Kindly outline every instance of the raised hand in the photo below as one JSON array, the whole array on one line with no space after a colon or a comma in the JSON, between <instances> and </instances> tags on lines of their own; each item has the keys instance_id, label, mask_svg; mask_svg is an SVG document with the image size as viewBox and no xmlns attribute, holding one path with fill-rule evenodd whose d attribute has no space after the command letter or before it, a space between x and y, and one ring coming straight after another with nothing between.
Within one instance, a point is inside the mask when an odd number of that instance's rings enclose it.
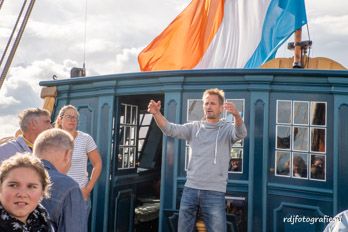
<instances>
[{"instance_id":1,"label":"raised hand","mask_svg":"<svg viewBox=\"0 0 348 232\"><path fill-rule=\"evenodd\" d=\"M234 117L239 116L239 113L234 103L232 102L228 102L224 103L224 108L227 112L231 113Z\"/></svg>"},{"instance_id":2,"label":"raised hand","mask_svg":"<svg viewBox=\"0 0 348 232\"><path fill-rule=\"evenodd\" d=\"M225 110L233 115L235 119L235 123L238 127L239 126L243 124L243 121L240 115L238 110L237 109L237 108L233 102L228 102L224 103L224 108Z\"/></svg>"},{"instance_id":3,"label":"raised hand","mask_svg":"<svg viewBox=\"0 0 348 232\"><path fill-rule=\"evenodd\" d=\"M149 102L147 111L152 114L154 115L160 112L161 106L161 101L159 101L155 102L154 100L150 100L150 102Z\"/></svg>"}]
</instances>

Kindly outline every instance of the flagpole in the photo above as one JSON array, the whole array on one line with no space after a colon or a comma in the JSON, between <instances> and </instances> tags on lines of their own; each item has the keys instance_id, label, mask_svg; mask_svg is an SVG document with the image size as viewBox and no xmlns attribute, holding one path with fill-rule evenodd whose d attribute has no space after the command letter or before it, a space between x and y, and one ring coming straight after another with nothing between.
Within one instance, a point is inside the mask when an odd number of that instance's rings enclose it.
<instances>
[{"instance_id":1,"label":"flagpole","mask_svg":"<svg viewBox=\"0 0 348 232\"><path fill-rule=\"evenodd\" d=\"M302 28L296 30L294 34L294 57L293 68L303 68L303 66L301 58L302 49L301 45L302 33Z\"/></svg>"}]
</instances>

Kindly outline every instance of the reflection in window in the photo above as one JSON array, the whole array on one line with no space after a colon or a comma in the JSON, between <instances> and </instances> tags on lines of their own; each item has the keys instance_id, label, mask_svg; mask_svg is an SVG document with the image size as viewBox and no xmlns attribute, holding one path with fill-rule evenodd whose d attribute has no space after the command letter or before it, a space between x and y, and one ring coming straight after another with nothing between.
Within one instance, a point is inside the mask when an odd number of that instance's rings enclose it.
<instances>
[{"instance_id":1,"label":"reflection in window","mask_svg":"<svg viewBox=\"0 0 348 232\"><path fill-rule=\"evenodd\" d=\"M234 172L241 173L243 172L243 149L241 148L232 148L231 153L231 157L229 163L229 167L228 171L230 172Z\"/></svg>"},{"instance_id":2,"label":"reflection in window","mask_svg":"<svg viewBox=\"0 0 348 232\"><path fill-rule=\"evenodd\" d=\"M298 178L307 178L308 163L307 154L308 153L295 153L294 151L293 156L292 164L293 174L292 172L293 177Z\"/></svg>"},{"instance_id":3,"label":"reflection in window","mask_svg":"<svg viewBox=\"0 0 348 232\"><path fill-rule=\"evenodd\" d=\"M203 102L202 99L189 99L188 102L187 119L188 122L193 121L200 121L204 116L203 106Z\"/></svg>"},{"instance_id":4,"label":"reflection in window","mask_svg":"<svg viewBox=\"0 0 348 232\"><path fill-rule=\"evenodd\" d=\"M309 147L309 138L308 127L293 127L293 150L300 151L308 151Z\"/></svg>"},{"instance_id":5,"label":"reflection in window","mask_svg":"<svg viewBox=\"0 0 348 232\"><path fill-rule=\"evenodd\" d=\"M290 158L291 154L290 152L282 151L276 151L276 175L287 176L289 177L290 175L291 164L291 160Z\"/></svg>"},{"instance_id":6,"label":"reflection in window","mask_svg":"<svg viewBox=\"0 0 348 232\"><path fill-rule=\"evenodd\" d=\"M290 176L291 161L290 156L290 152L284 151L276 151L276 175L283 176Z\"/></svg>"},{"instance_id":7,"label":"reflection in window","mask_svg":"<svg viewBox=\"0 0 348 232\"><path fill-rule=\"evenodd\" d=\"M326 172L325 174L326 167L325 169L326 163L326 156L324 155L311 155L311 168L310 177L311 179L322 180L326 180Z\"/></svg>"},{"instance_id":8,"label":"reflection in window","mask_svg":"<svg viewBox=\"0 0 348 232\"><path fill-rule=\"evenodd\" d=\"M290 126L277 126L277 143L277 148L280 149L290 149L290 137L291 133Z\"/></svg>"},{"instance_id":9,"label":"reflection in window","mask_svg":"<svg viewBox=\"0 0 348 232\"><path fill-rule=\"evenodd\" d=\"M122 168L123 162L123 157L124 151L123 153L123 148L119 148L118 159L118 168Z\"/></svg>"},{"instance_id":10,"label":"reflection in window","mask_svg":"<svg viewBox=\"0 0 348 232\"><path fill-rule=\"evenodd\" d=\"M327 106L326 102L295 101L285 100L277 100L276 119L276 130L275 153L275 175L280 176L313 180L326 181L326 128ZM292 162L287 162L289 160Z\"/></svg>"},{"instance_id":11,"label":"reflection in window","mask_svg":"<svg viewBox=\"0 0 348 232\"><path fill-rule=\"evenodd\" d=\"M236 142L233 146L234 147L243 147L243 141L245 140L240 140Z\"/></svg>"},{"instance_id":12,"label":"reflection in window","mask_svg":"<svg viewBox=\"0 0 348 232\"><path fill-rule=\"evenodd\" d=\"M324 102L311 102L311 125L316 125L325 126L326 124L326 103Z\"/></svg>"},{"instance_id":13,"label":"reflection in window","mask_svg":"<svg viewBox=\"0 0 348 232\"><path fill-rule=\"evenodd\" d=\"M294 118L293 120L294 124L307 125L308 125L309 118L309 114L308 109L309 105L308 102L304 102L294 101L293 105L294 113Z\"/></svg>"},{"instance_id":14,"label":"reflection in window","mask_svg":"<svg viewBox=\"0 0 348 232\"><path fill-rule=\"evenodd\" d=\"M231 156L228 171L231 173L243 173L243 141L245 140L241 140L232 145L233 146L230 155ZM244 122L245 103L244 99L226 99L226 102L230 102L234 103L241 116ZM231 122L234 126L234 118L231 113L225 111L224 113L226 121Z\"/></svg>"},{"instance_id":15,"label":"reflection in window","mask_svg":"<svg viewBox=\"0 0 348 232\"><path fill-rule=\"evenodd\" d=\"M277 102L277 123L290 124L291 122L292 109L292 105L291 101L286 101L280 100L278 101Z\"/></svg>"},{"instance_id":16,"label":"reflection in window","mask_svg":"<svg viewBox=\"0 0 348 232\"><path fill-rule=\"evenodd\" d=\"M326 152L326 143L325 139L326 135L326 129L324 128L311 128L311 151L316 152Z\"/></svg>"}]
</instances>

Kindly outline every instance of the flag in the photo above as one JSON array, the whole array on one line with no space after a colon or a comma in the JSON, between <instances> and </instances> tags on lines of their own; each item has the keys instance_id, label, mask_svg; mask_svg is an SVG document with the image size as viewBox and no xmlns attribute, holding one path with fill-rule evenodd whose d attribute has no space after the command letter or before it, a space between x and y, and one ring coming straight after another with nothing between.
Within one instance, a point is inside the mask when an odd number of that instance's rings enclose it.
<instances>
[{"instance_id":1,"label":"flag","mask_svg":"<svg viewBox=\"0 0 348 232\"><path fill-rule=\"evenodd\" d=\"M235 68L256 68L274 57L278 48L291 36L293 32L302 27L307 21L304 0L194 0L175 18L173 22L144 49L139 53L138 60L141 71L175 70L192 69Z\"/></svg>"}]
</instances>

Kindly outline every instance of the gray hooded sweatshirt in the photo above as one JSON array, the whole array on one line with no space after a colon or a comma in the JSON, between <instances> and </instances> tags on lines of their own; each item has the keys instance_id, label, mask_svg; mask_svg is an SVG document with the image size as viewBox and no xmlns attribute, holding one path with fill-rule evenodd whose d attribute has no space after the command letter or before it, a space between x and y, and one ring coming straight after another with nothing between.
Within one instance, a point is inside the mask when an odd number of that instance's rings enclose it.
<instances>
[{"instance_id":1,"label":"gray hooded sweatshirt","mask_svg":"<svg viewBox=\"0 0 348 232\"><path fill-rule=\"evenodd\" d=\"M246 137L247 131L244 123L238 127L234 127L231 123L221 120L217 123L209 123L205 121L197 121L181 125L177 124L169 123L162 130L164 134L168 136L187 140L192 152L192 157L188 164L186 187L204 190L208 190L222 192L226 192L226 188L228 176L228 169L231 151L233 143Z\"/></svg>"}]
</instances>

